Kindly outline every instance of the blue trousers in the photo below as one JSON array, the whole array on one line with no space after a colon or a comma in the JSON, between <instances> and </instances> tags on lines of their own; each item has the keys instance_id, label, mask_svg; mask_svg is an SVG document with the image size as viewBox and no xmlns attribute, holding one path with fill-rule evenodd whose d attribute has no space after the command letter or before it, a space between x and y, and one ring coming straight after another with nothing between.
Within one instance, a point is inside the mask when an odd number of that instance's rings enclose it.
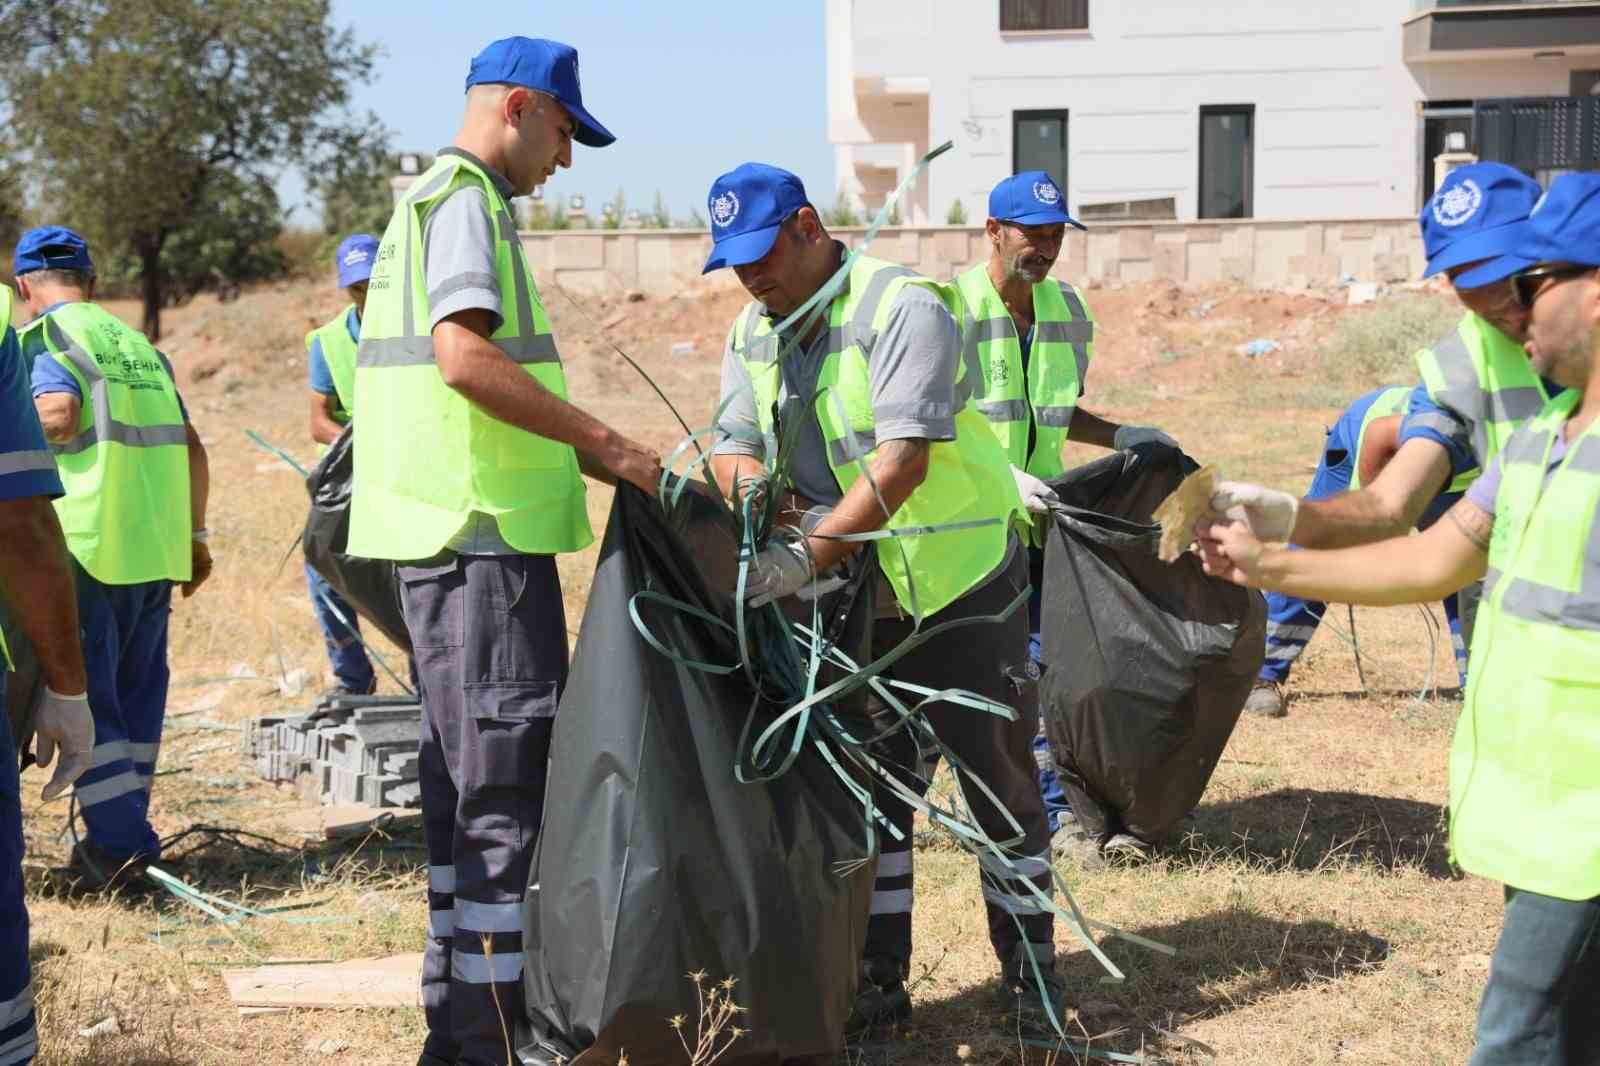
<instances>
[{"instance_id":1,"label":"blue trousers","mask_svg":"<svg viewBox=\"0 0 1600 1066\"><path fill-rule=\"evenodd\" d=\"M76 782L75 795L88 829L88 840L117 860L139 857L152 860L159 857L159 840L148 820L151 787L161 739L169 677L167 645L172 583L164 580L131 585L104 585L74 563L90 707L96 729L91 767Z\"/></svg>"},{"instance_id":2,"label":"blue trousers","mask_svg":"<svg viewBox=\"0 0 1600 1066\"><path fill-rule=\"evenodd\" d=\"M20 798L19 764L8 723L0 724L0 1066L18 1066L33 1060L37 1047L28 947L28 918L25 901L22 865L24 850ZM4 663L0 660L0 707L4 702L5 674Z\"/></svg>"},{"instance_id":3,"label":"blue trousers","mask_svg":"<svg viewBox=\"0 0 1600 1066\"><path fill-rule=\"evenodd\" d=\"M1266 597L1268 610L1265 659L1258 676L1260 680L1281 683L1287 679L1292 665L1314 634L1327 609L1327 604L1270 592ZM1347 491L1358 455L1361 421L1367 406L1355 405L1330 429L1306 499L1322 500ZM1459 598L1453 593L1443 604L1450 632L1459 679L1464 688L1468 650L1463 636ZM1430 503L1419 520L1418 527L1425 530L1458 500L1460 495L1441 494Z\"/></svg>"},{"instance_id":4,"label":"blue trousers","mask_svg":"<svg viewBox=\"0 0 1600 1066\"><path fill-rule=\"evenodd\" d=\"M1577 901L1558 899L1508 887L1504 923L1491 963L1490 974L1480 1008L1476 1030L1477 1043L1468 1066L1592 1066L1600 1061L1600 898Z\"/></svg>"},{"instance_id":5,"label":"blue trousers","mask_svg":"<svg viewBox=\"0 0 1600 1066\"><path fill-rule=\"evenodd\" d=\"M1064 815L1070 814L1070 806L1062 788L1045 731L1044 714L1041 712L1038 732L1033 741L1040 790L1052 834L1058 830ZM1042 591L1044 560L1044 548L1027 547L1030 585L1029 611L1029 655L1032 662L1038 665L1041 661Z\"/></svg>"},{"instance_id":6,"label":"blue trousers","mask_svg":"<svg viewBox=\"0 0 1600 1066\"><path fill-rule=\"evenodd\" d=\"M328 655L335 677L341 687L352 693L365 694L373 690L375 682L374 668L356 635L360 631L357 612L307 563L304 568L312 605L324 637ZM340 619L340 615L349 620L348 626Z\"/></svg>"}]
</instances>

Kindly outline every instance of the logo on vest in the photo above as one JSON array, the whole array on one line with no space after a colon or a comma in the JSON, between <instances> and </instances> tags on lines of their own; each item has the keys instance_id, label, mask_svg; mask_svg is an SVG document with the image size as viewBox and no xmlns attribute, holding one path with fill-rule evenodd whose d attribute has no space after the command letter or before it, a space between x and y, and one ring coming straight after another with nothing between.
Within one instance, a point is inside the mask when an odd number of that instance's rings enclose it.
<instances>
[{"instance_id":1,"label":"logo on vest","mask_svg":"<svg viewBox=\"0 0 1600 1066\"><path fill-rule=\"evenodd\" d=\"M1463 224L1471 219L1481 207L1483 198L1481 187L1472 179L1467 179L1435 196L1432 206L1433 217L1441 225L1452 228Z\"/></svg>"},{"instance_id":2,"label":"logo on vest","mask_svg":"<svg viewBox=\"0 0 1600 1066\"><path fill-rule=\"evenodd\" d=\"M727 190L721 195L715 198L711 205L712 222L720 228L726 228L737 218L740 208L740 202L733 190Z\"/></svg>"},{"instance_id":3,"label":"logo on vest","mask_svg":"<svg viewBox=\"0 0 1600 1066\"><path fill-rule=\"evenodd\" d=\"M1060 201L1061 195L1057 187L1052 182L1035 182L1032 187L1033 194L1040 203L1051 206L1055 205Z\"/></svg>"}]
</instances>

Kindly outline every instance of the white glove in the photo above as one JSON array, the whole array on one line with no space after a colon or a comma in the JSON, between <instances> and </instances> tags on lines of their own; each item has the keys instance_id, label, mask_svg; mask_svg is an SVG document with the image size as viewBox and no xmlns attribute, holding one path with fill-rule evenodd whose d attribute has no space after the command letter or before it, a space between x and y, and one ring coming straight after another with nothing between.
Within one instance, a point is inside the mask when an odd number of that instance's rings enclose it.
<instances>
[{"instance_id":1,"label":"white glove","mask_svg":"<svg viewBox=\"0 0 1600 1066\"><path fill-rule=\"evenodd\" d=\"M1291 540L1298 513L1299 499L1292 494L1248 483L1225 481L1217 483L1211 499L1212 510L1234 518L1242 518L1249 526L1254 535L1263 542L1286 542Z\"/></svg>"},{"instance_id":2,"label":"white glove","mask_svg":"<svg viewBox=\"0 0 1600 1066\"><path fill-rule=\"evenodd\" d=\"M757 554L751 563L745 586L746 601L752 606L759 607L776 600L796 594L812 582L813 568L802 539L775 535Z\"/></svg>"},{"instance_id":3,"label":"white glove","mask_svg":"<svg viewBox=\"0 0 1600 1066\"><path fill-rule=\"evenodd\" d=\"M90 767L95 731L86 694L68 697L55 692L45 685L36 716L36 758L39 766L47 767L51 762L59 745L61 756L54 773L42 790L42 798L47 801L55 799Z\"/></svg>"},{"instance_id":4,"label":"white glove","mask_svg":"<svg viewBox=\"0 0 1600 1066\"><path fill-rule=\"evenodd\" d=\"M1179 447L1177 441L1158 428L1153 427L1122 425L1115 431L1113 445L1115 450L1125 450L1140 444L1151 443L1159 443L1175 448Z\"/></svg>"},{"instance_id":5,"label":"white glove","mask_svg":"<svg viewBox=\"0 0 1600 1066\"><path fill-rule=\"evenodd\" d=\"M1013 465L1011 469L1021 499L1028 511L1037 514L1049 513L1051 503L1059 503L1059 498L1054 490L1043 480Z\"/></svg>"}]
</instances>

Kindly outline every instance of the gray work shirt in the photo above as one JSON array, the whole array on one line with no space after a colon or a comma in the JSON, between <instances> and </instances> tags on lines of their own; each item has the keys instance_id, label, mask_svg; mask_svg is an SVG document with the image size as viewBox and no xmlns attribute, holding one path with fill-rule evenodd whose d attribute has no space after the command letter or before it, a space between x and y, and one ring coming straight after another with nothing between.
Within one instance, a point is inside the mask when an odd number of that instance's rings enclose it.
<instances>
[{"instance_id":1,"label":"gray work shirt","mask_svg":"<svg viewBox=\"0 0 1600 1066\"><path fill-rule=\"evenodd\" d=\"M491 332L503 322L495 246L495 227L487 198L481 187L470 185L460 188L435 205L425 221L423 231L423 272L428 298L430 329L451 315L468 310L486 310L492 315ZM446 545L447 550L470 555L500 555L523 554L503 540L493 516L475 511ZM515 193L510 181L469 152L454 147L442 149L439 155L456 155L468 160L485 172L503 198L509 199Z\"/></svg>"},{"instance_id":2,"label":"gray work shirt","mask_svg":"<svg viewBox=\"0 0 1600 1066\"><path fill-rule=\"evenodd\" d=\"M877 444L896 439L955 440L955 382L962 351L957 323L937 295L922 285L907 285L895 297L884 326L867 356L869 383ZM828 332L825 327L812 342L788 353L781 364L780 408L792 395L803 402L792 407L804 419L790 458L789 473L794 491L818 503L833 507L843 495L830 467L814 404L818 378L828 351ZM718 440L713 453L768 459L757 422L755 394L748 370L734 350L731 330L723 355L719 405L726 403L718 420ZM780 351L794 340L792 328L780 336Z\"/></svg>"}]
</instances>

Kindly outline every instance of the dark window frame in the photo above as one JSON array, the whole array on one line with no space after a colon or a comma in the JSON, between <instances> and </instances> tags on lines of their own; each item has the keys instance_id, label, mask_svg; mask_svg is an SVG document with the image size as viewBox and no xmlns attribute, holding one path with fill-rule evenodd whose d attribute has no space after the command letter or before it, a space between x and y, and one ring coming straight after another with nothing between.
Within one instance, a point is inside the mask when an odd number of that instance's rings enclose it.
<instances>
[{"instance_id":1,"label":"dark window frame","mask_svg":"<svg viewBox=\"0 0 1600 1066\"><path fill-rule=\"evenodd\" d=\"M1196 216L1199 220L1217 217L1204 214L1206 202L1207 184L1204 137L1205 121L1208 117L1235 114L1247 116L1249 124L1249 148L1245 162L1244 219L1254 218L1254 173L1256 104L1246 104L1200 105L1197 123L1197 185Z\"/></svg>"},{"instance_id":2,"label":"dark window frame","mask_svg":"<svg viewBox=\"0 0 1600 1066\"><path fill-rule=\"evenodd\" d=\"M1021 165L1019 148L1018 123L1023 120L1060 119L1062 131L1062 143L1061 148L1063 159L1068 163L1069 171L1057 179L1070 204L1070 140L1071 136L1069 116L1071 110L1063 108L1013 110L1011 114L1012 149L1012 159L1011 174L1020 173Z\"/></svg>"},{"instance_id":3,"label":"dark window frame","mask_svg":"<svg viewBox=\"0 0 1600 1066\"><path fill-rule=\"evenodd\" d=\"M1017 25L1024 20L1021 9L1028 0L998 0L998 20L1000 33L1045 33L1084 32L1090 30L1090 0L1035 0L1041 7L1051 9L1042 11L1038 19L1039 25Z\"/></svg>"}]
</instances>

